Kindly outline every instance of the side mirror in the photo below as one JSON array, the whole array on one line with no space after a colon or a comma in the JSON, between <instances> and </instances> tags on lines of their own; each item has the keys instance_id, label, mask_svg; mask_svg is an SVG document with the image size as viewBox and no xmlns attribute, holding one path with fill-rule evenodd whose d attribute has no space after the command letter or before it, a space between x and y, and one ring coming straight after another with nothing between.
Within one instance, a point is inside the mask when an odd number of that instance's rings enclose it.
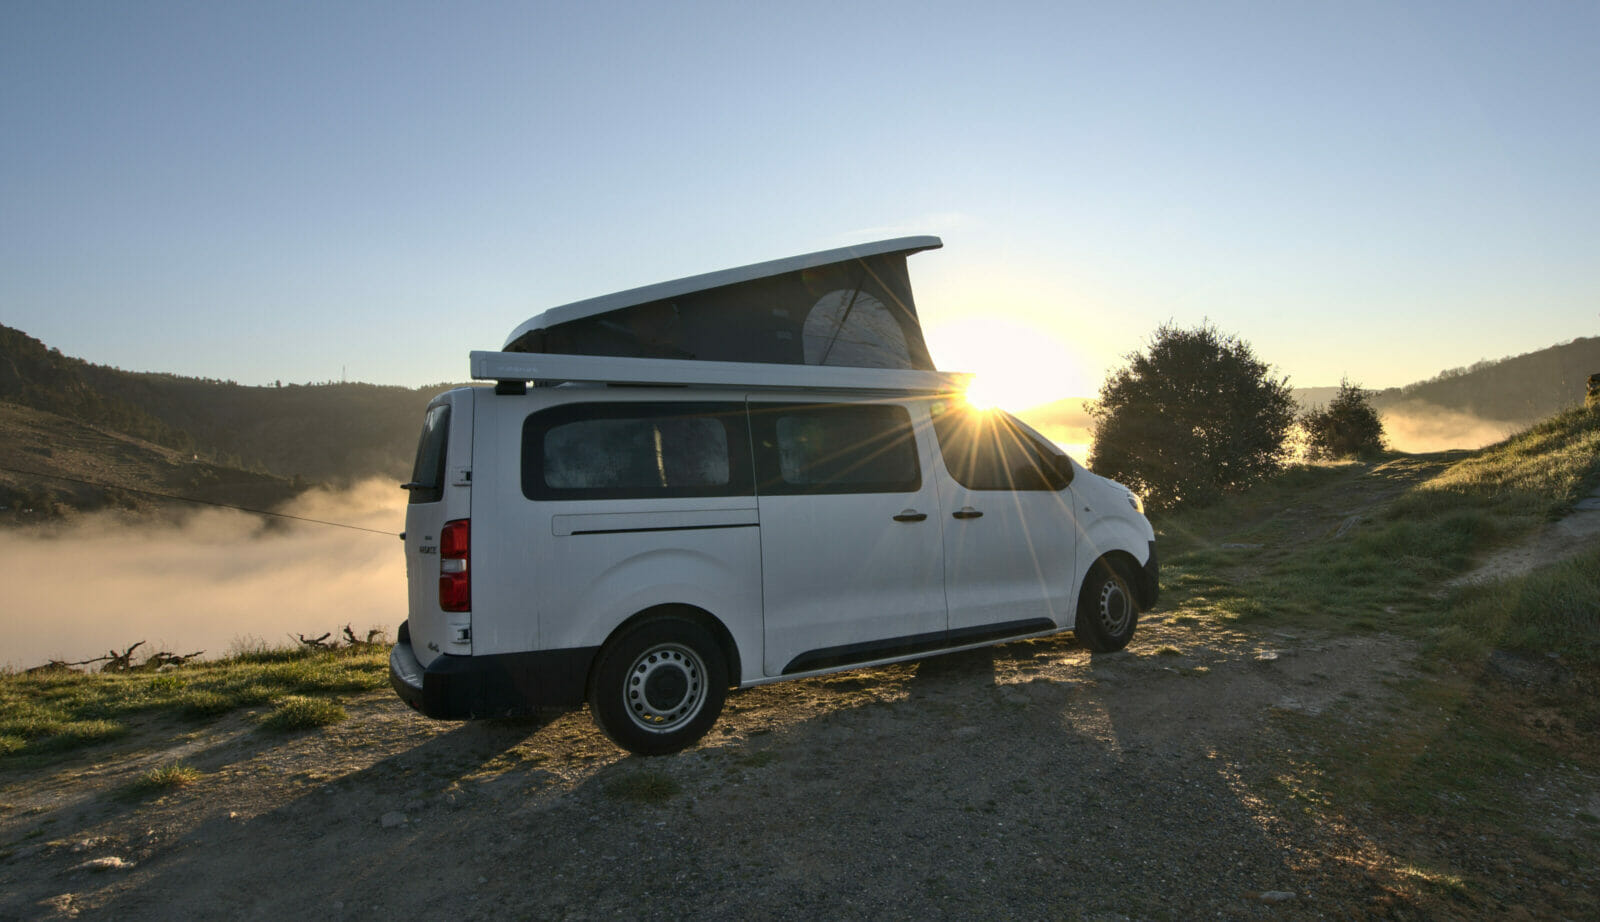
<instances>
[{"instance_id":1,"label":"side mirror","mask_svg":"<svg viewBox=\"0 0 1600 922\"><path fill-rule=\"evenodd\" d=\"M1075 476L1075 468L1072 459L1065 455L1060 455L1055 458L1056 470L1061 479L1063 487L1071 484Z\"/></svg>"}]
</instances>

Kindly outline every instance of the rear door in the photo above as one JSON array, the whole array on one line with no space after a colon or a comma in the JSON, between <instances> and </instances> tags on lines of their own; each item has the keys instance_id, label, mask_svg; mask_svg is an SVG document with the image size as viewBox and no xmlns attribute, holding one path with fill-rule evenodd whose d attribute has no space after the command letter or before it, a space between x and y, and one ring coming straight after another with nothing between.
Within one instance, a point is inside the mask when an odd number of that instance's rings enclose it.
<instances>
[{"instance_id":1,"label":"rear door","mask_svg":"<svg viewBox=\"0 0 1600 922\"><path fill-rule=\"evenodd\" d=\"M946 625L942 544L935 479L927 475L909 409L897 404L752 402L750 414L760 520L766 675L794 673L880 658L940 645Z\"/></svg>"},{"instance_id":2,"label":"rear door","mask_svg":"<svg viewBox=\"0 0 1600 922\"><path fill-rule=\"evenodd\" d=\"M408 620L413 649L419 661L426 666L442 653L470 654L470 611L446 611L441 607L440 578L446 568L470 565L467 560L445 564L442 543L446 523L470 519L473 416L473 390L464 388L441 394L431 402L425 414L411 481L405 485L409 495L406 519L405 543L408 589Z\"/></svg>"},{"instance_id":3,"label":"rear door","mask_svg":"<svg viewBox=\"0 0 1600 922\"><path fill-rule=\"evenodd\" d=\"M1076 529L1071 489L1063 472L1063 457L1003 412L976 410L952 399L934 408L934 426L947 476L939 479L945 541L945 583L952 639L978 639L1050 629L1070 624L1074 606Z\"/></svg>"}]
</instances>

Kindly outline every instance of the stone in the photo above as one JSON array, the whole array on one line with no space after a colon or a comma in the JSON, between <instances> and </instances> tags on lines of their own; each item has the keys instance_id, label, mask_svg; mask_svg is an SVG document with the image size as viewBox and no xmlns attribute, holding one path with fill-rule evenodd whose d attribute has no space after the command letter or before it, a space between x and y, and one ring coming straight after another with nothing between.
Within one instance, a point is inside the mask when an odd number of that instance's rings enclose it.
<instances>
[{"instance_id":1,"label":"stone","mask_svg":"<svg viewBox=\"0 0 1600 922\"><path fill-rule=\"evenodd\" d=\"M88 860L74 867L75 871L83 870L100 872L113 871L125 871L134 867L136 863L117 856L107 856Z\"/></svg>"}]
</instances>

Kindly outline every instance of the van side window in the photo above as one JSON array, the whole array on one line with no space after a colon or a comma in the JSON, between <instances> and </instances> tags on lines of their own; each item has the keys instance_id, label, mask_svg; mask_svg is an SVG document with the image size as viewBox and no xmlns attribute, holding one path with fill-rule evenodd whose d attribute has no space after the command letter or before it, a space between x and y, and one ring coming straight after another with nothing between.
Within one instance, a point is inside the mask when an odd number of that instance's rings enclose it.
<instances>
[{"instance_id":1,"label":"van side window","mask_svg":"<svg viewBox=\"0 0 1600 922\"><path fill-rule=\"evenodd\" d=\"M751 425L757 447L758 491L765 495L795 495L841 493L906 493L920 491L922 480L910 417L904 407L888 405L857 405L752 404Z\"/></svg>"},{"instance_id":2,"label":"van side window","mask_svg":"<svg viewBox=\"0 0 1600 922\"><path fill-rule=\"evenodd\" d=\"M530 415L523 425L522 480L523 494L533 500L701 497L751 494L751 486L743 407L736 403L585 403L565 405Z\"/></svg>"},{"instance_id":3,"label":"van side window","mask_svg":"<svg viewBox=\"0 0 1600 922\"><path fill-rule=\"evenodd\" d=\"M439 502L443 494L449 426L450 405L440 404L432 407L427 411L415 458L412 476L408 502L412 504Z\"/></svg>"},{"instance_id":4,"label":"van side window","mask_svg":"<svg viewBox=\"0 0 1600 922\"><path fill-rule=\"evenodd\" d=\"M1004 413L962 408L947 408L941 412L936 409L933 416L935 430L945 464L954 480L966 488L976 490L1034 491L1056 491L1067 485L1067 479L1060 472L1056 454L1013 423Z\"/></svg>"}]
</instances>

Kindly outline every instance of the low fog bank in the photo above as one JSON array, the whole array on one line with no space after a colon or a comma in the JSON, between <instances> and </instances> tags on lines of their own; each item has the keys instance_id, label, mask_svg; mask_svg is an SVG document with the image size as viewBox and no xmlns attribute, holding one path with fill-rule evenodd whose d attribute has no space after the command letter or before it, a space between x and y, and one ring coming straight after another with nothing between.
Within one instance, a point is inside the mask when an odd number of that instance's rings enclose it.
<instances>
[{"instance_id":1,"label":"low fog bank","mask_svg":"<svg viewBox=\"0 0 1600 922\"><path fill-rule=\"evenodd\" d=\"M1500 441L1532 424L1528 421L1487 419L1467 412L1445 408L1422 400L1405 400L1378 408L1389 447L1402 452L1421 453L1457 449L1476 449ZM1086 463L1093 442L1092 420L1086 413L1085 400L1074 398L1045 405L1017 415L1081 463Z\"/></svg>"},{"instance_id":2,"label":"low fog bank","mask_svg":"<svg viewBox=\"0 0 1600 922\"><path fill-rule=\"evenodd\" d=\"M1502 440L1532 424L1525 422L1486 419L1467 412L1445 408L1422 401L1406 401L1381 408L1379 412L1389 447L1403 452L1420 453L1457 449L1476 449Z\"/></svg>"},{"instance_id":3,"label":"low fog bank","mask_svg":"<svg viewBox=\"0 0 1600 922\"><path fill-rule=\"evenodd\" d=\"M298 632L312 638L350 623L359 637L375 626L392 638L407 609L403 549L396 536L403 529L405 494L390 480L372 480L339 491L311 490L278 511L389 532L381 534L218 509L204 509L180 516L176 522L131 522L110 513L85 516L64 527L0 532L0 577L8 588L5 606L9 638L0 665L23 669L52 660L81 661L144 640L134 662L160 649L181 655L203 650L207 659L222 656L244 644L292 645Z\"/></svg>"}]
</instances>

